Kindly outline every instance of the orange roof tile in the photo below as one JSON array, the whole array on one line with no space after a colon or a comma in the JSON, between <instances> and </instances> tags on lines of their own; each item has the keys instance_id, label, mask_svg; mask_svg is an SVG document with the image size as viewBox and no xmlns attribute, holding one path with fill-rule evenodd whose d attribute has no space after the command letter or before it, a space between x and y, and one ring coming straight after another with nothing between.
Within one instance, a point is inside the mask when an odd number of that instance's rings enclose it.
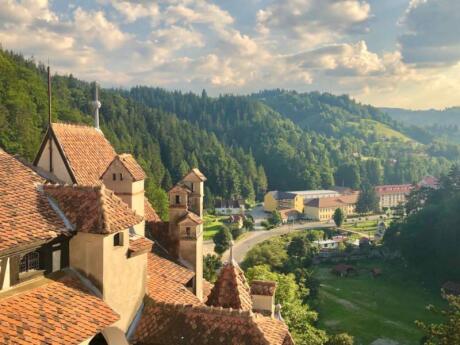
<instances>
[{"instance_id":1,"label":"orange roof tile","mask_svg":"<svg viewBox=\"0 0 460 345\"><path fill-rule=\"evenodd\" d=\"M209 306L239 309L248 311L252 311L252 302L250 294L250 289L243 272L236 263L226 263L222 268L206 303Z\"/></svg>"},{"instance_id":2,"label":"orange roof tile","mask_svg":"<svg viewBox=\"0 0 460 345\"><path fill-rule=\"evenodd\" d=\"M116 154L115 150L100 130L90 126L79 125L58 123L52 123L52 130L57 139L68 162L74 176L77 184L88 185L95 185L100 183L100 178L102 174L113 160Z\"/></svg>"},{"instance_id":3,"label":"orange roof tile","mask_svg":"<svg viewBox=\"0 0 460 345\"><path fill-rule=\"evenodd\" d=\"M276 282L270 281L253 280L250 285L250 291L251 295L258 295L273 296L276 290L277 285Z\"/></svg>"},{"instance_id":4,"label":"orange roof tile","mask_svg":"<svg viewBox=\"0 0 460 345\"><path fill-rule=\"evenodd\" d=\"M103 185L93 187L60 185L44 185L44 192L56 201L60 208L71 223L76 226L76 231L104 234L114 233L131 227L141 222L143 218L137 215L120 199Z\"/></svg>"},{"instance_id":5,"label":"orange roof tile","mask_svg":"<svg viewBox=\"0 0 460 345\"><path fill-rule=\"evenodd\" d=\"M192 176L191 175L196 177L201 181L206 181L207 179L201 171L197 168L193 168L183 179L184 180L188 179Z\"/></svg>"},{"instance_id":6,"label":"orange roof tile","mask_svg":"<svg viewBox=\"0 0 460 345\"><path fill-rule=\"evenodd\" d=\"M191 271L183 267L178 265L171 261L160 257L153 253L148 253L147 280L148 278L147 286L148 296L157 302L163 302L189 304L199 305L203 303L191 291L186 288L186 284L196 275Z\"/></svg>"},{"instance_id":7,"label":"orange roof tile","mask_svg":"<svg viewBox=\"0 0 460 345\"><path fill-rule=\"evenodd\" d=\"M4 297L0 293L0 344L27 344L31 345L54 344L78 344L90 338L100 331L118 320L119 316L100 299L92 295L79 279L72 275L67 275L57 280L44 279L43 284L38 284L23 292Z\"/></svg>"},{"instance_id":8,"label":"orange roof tile","mask_svg":"<svg viewBox=\"0 0 460 345\"><path fill-rule=\"evenodd\" d=\"M205 306L183 305L168 303L157 303L151 300L147 300L145 308L132 342L135 345L174 345L183 344L185 339L187 344L195 345L210 344L243 345L294 345L292 339L284 322L254 314L248 311L225 309Z\"/></svg>"},{"instance_id":9,"label":"orange roof tile","mask_svg":"<svg viewBox=\"0 0 460 345\"><path fill-rule=\"evenodd\" d=\"M134 181L144 180L146 177L146 175L144 171L131 154L124 153L126 154L120 154L116 155L112 161L107 167L101 175L100 178L104 175L109 168L115 161L119 161L125 168L131 176L132 177Z\"/></svg>"},{"instance_id":10,"label":"orange roof tile","mask_svg":"<svg viewBox=\"0 0 460 345\"><path fill-rule=\"evenodd\" d=\"M407 194L413 189L413 185L409 184L402 184L400 185L384 185L376 186L375 189L376 193L380 196L381 195L387 195L403 193Z\"/></svg>"},{"instance_id":11,"label":"orange roof tile","mask_svg":"<svg viewBox=\"0 0 460 345\"><path fill-rule=\"evenodd\" d=\"M45 181L16 159L0 149L0 251L11 250L19 246L29 244L38 241L45 241L55 237L65 229L65 225L52 208L47 198L44 193L40 192L38 186Z\"/></svg>"},{"instance_id":12,"label":"orange roof tile","mask_svg":"<svg viewBox=\"0 0 460 345\"><path fill-rule=\"evenodd\" d=\"M202 224L203 222L203 220L198 216L192 212L188 211L186 215L185 215L179 219L178 218L177 224L180 224L187 221L190 221L196 224Z\"/></svg>"},{"instance_id":13,"label":"orange roof tile","mask_svg":"<svg viewBox=\"0 0 460 345\"><path fill-rule=\"evenodd\" d=\"M144 237L136 235L134 235L129 237L129 252L130 256L136 255L144 253L151 251L154 242Z\"/></svg>"},{"instance_id":14,"label":"orange roof tile","mask_svg":"<svg viewBox=\"0 0 460 345\"><path fill-rule=\"evenodd\" d=\"M144 198L144 219L148 222L161 222L161 220L157 213L147 198Z\"/></svg>"}]
</instances>

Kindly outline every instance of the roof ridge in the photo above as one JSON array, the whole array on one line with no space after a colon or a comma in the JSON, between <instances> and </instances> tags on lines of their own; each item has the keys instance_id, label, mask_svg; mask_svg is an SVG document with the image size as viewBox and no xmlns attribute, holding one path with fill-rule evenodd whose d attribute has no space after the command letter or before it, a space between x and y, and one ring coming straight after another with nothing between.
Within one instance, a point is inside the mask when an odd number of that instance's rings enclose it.
<instances>
[{"instance_id":1,"label":"roof ridge","mask_svg":"<svg viewBox=\"0 0 460 345\"><path fill-rule=\"evenodd\" d=\"M255 314L251 311L244 310L240 309L227 308L219 307L204 305L198 305L179 303L177 302L171 303L160 301L156 301L152 300L152 303L157 306L164 308L167 308L171 310L185 311L202 312L202 313L218 315L236 317L247 319L251 319L255 317Z\"/></svg>"},{"instance_id":2,"label":"roof ridge","mask_svg":"<svg viewBox=\"0 0 460 345\"><path fill-rule=\"evenodd\" d=\"M72 127L77 127L84 128L93 129L97 130L98 129L91 125L82 124L78 123L64 122L52 122L51 125L62 125Z\"/></svg>"}]
</instances>

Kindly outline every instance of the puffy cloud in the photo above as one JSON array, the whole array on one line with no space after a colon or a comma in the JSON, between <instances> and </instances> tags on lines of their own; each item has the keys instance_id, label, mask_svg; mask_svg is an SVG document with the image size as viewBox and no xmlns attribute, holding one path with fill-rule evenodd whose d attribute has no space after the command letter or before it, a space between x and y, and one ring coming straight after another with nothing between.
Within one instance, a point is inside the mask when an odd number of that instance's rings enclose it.
<instances>
[{"instance_id":1,"label":"puffy cloud","mask_svg":"<svg viewBox=\"0 0 460 345\"><path fill-rule=\"evenodd\" d=\"M455 0L412 0L401 22L406 31L399 39L402 54L405 62L409 63L413 63L420 67L429 67L447 65L453 65L460 61L460 36L458 33L458 27L460 20L460 2Z\"/></svg>"},{"instance_id":2,"label":"puffy cloud","mask_svg":"<svg viewBox=\"0 0 460 345\"><path fill-rule=\"evenodd\" d=\"M152 18L156 18L159 14L160 10L158 4L154 2L138 2L114 0L110 3L118 12L124 16L126 22L131 23L136 21L141 18L149 17Z\"/></svg>"},{"instance_id":3,"label":"puffy cloud","mask_svg":"<svg viewBox=\"0 0 460 345\"><path fill-rule=\"evenodd\" d=\"M297 40L299 45L310 47L323 43L331 42L338 37L344 34L363 31L365 28L364 24L370 15L370 6L366 1L354 0L323 0L319 1L311 0L285 0L275 2L264 9L259 10L257 14L257 24L259 32L268 35L280 35L287 39L292 39Z\"/></svg>"}]
</instances>

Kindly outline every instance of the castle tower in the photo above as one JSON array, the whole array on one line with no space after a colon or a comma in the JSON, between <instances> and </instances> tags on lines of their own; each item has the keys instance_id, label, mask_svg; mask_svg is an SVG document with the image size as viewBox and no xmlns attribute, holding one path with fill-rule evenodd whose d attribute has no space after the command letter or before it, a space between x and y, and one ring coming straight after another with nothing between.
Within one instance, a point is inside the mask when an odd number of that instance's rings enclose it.
<instances>
[{"instance_id":1,"label":"castle tower","mask_svg":"<svg viewBox=\"0 0 460 345\"><path fill-rule=\"evenodd\" d=\"M113 160L102 175L101 178L105 186L112 191L121 199L138 215L144 217L144 183L146 176L144 171L130 154L118 154ZM144 236L144 225L140 224L135 230L137 234Z\"/></svg>"},{"instance_id":2,"label":"castle tower","mask_svg":"<svg viewBox=\"0 0 460 345\"><path fill-rule=\"evenodd\" d=\"M205 177L199 170L195 168L190 171L180 182L169 191L169 231L172 239L179 242L178 256L186 264L195 271L194 292L199 299L203 298L203 210L204 185Z\"/></svg>"}]
</instances>

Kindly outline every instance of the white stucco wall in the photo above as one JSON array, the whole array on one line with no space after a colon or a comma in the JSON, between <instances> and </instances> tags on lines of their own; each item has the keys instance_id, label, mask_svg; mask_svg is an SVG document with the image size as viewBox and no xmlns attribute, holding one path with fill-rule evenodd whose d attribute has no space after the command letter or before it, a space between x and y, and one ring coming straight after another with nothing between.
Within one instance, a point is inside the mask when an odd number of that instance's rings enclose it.
<instances>
[{"instance_id":1,"label":"white stucco wall","mask_svg":"<svg viewBox=\"0 0 460 345\"><path fill-rule=\"evenodd\" d=\"M53 139L52 144L53 170L54 175L59 179L69 184L72 184L72 180L69 174L62 157L59 152L55 142ZM37 166L45 170L46 171L50 171L50 162L49 160L50 156L49 147L50 141L48 140L42 153L38 161Z\"/></svg>"}]
</instances>

